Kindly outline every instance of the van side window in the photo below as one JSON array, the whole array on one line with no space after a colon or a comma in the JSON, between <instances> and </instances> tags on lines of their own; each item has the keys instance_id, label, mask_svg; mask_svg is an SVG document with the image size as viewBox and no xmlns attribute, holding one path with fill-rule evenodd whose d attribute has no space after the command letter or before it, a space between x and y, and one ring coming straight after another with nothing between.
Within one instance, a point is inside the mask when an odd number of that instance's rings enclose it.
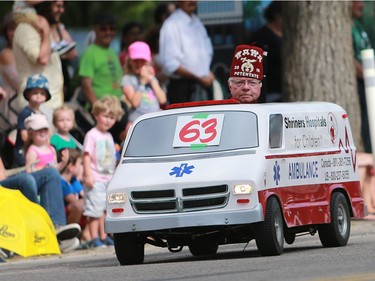
<instances>
[{"instance_id":1,"label":"van side window","mask_svg":"<svg viewBox=\"0 0 375 281\"><path fill-rule=\"evenodd\" d=\"M282 145L282 132L283 128L282 123L282 115L280 114L271 114L269 120L269 144L270 148L280 148Z\"/></svg>"}]
</instances>

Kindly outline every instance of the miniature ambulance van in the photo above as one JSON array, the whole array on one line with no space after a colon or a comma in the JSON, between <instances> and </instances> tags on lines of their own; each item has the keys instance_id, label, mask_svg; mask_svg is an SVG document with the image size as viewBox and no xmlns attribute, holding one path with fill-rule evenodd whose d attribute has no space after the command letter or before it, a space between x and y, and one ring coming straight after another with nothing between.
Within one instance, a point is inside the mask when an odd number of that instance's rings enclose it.
<instances>
[{"instance_id":1,"label":"miniature ambulance van","mask_svg":"<svg viewBox=\"0 0 375 281\"><path fill-rule=\"evenodd\" d=\"M121 265L143 263L145 243L167 248L172 252L180 251L186 245L193 256L212 255L216 253L219 245L234 243L246 243L254 239L261 255L281 255L285 242L292 245L297 234L305 233L313 235L317 232L323 247L343 246L347 244L350 235L351 217L360 218L364 216L365 207L361 194L355 148L347 114L344 109L335 104L324 102L310 102L267 104L234 104L220 100L220 104L183 107L143 115L135 122L126 139L121 159L107 190L106 232L114 234L115 252Z\"/></svg>"}]
</instances>

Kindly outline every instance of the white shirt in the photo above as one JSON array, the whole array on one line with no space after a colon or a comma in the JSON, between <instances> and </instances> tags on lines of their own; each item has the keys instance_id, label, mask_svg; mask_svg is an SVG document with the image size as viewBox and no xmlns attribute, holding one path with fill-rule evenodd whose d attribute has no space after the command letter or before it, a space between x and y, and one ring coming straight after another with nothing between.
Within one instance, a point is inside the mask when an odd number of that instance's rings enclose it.
<instances>
[{"instance_id":1,"label":"white shirt","mask_svg":"<svg viewBox=\"0 0 375 281\"><path fill-rule=\"evenodd\" d=\"M169 76L175 72L178 67L182 66L199 77L207 76L210 72L210 66L213 54L213 49L211 41L203 24L197 16L195 15L190 16L181 9L178 9L169 16L162 26L160 33L159 49L160 63L165 73Z\"/></svg>"}]
</instances>

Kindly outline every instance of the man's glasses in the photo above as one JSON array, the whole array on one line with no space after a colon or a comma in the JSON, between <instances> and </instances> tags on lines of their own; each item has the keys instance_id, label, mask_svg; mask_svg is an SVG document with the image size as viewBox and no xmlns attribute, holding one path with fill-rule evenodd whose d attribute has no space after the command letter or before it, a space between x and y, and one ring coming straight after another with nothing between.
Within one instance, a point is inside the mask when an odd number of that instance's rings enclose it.
<instances>
[{"instance_id":1,"label":"man's glasses","mask_svg":"<svg viewBox=\"0 0 375 281\"><path fill-rule=\"evenodd\" d=\"M235 86L239 88L243 88L247 83L249 86L249 87L254 88L258 87L261 83L262 82L252 80L238 79L231 79L230 82Z\"/></svg>"}]
</instances>

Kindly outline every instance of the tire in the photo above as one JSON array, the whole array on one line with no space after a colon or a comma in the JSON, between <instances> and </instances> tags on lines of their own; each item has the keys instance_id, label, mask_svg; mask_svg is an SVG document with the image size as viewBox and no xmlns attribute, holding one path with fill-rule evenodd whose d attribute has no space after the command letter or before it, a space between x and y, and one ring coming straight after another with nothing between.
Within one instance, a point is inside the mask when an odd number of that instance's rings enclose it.
<instances>
[{"instance_id":1,"label":"tire","mask_svg":"<svg viewBox=\"0 0 375 281\"><path fill-rule=\"evenodd\" d=\"M321 242L324 247L332 247L345 246L349 239L351 226L350 223L350 214L348 204L346 199L343 194L338 192L333 192L330 205L331 217L331 223L319 226L318 231L319 237Z\"/></svg>"},{"instance_id":2,"label":"tire","mask_svg":"<svg viewBox=\"0 0 375 281\"><path fill-rule=\"evenodd\" d=\"M142 264L144 260L144 243L137 233L114 233L114 246L117 258L121 265Z\"/></svg>"},{"instance_id":3,"label":"tire","mask_svg":"<svg viewBox=\"0 0 375 281\"><path fill-rule=\"evenodd\" d=\"M279 255L283 252L284 244L283 218L280 206L276 198L272 197L267 200L266 210L265 221L260 223L257 230L256 239L256 243L259 253L263 256L270 256Z\"/></svg>"},{"instance_id":4,"label":"tire","mask_svg":"<svg viewBox=\"0 0 375 281\"><path fill-rule=\"evenodd\" d=\"M192 255L195 256L216 255L218 249L218 245L215 243L193 243L189 245L189 249Z\"/></svg>"}]
</instances>

